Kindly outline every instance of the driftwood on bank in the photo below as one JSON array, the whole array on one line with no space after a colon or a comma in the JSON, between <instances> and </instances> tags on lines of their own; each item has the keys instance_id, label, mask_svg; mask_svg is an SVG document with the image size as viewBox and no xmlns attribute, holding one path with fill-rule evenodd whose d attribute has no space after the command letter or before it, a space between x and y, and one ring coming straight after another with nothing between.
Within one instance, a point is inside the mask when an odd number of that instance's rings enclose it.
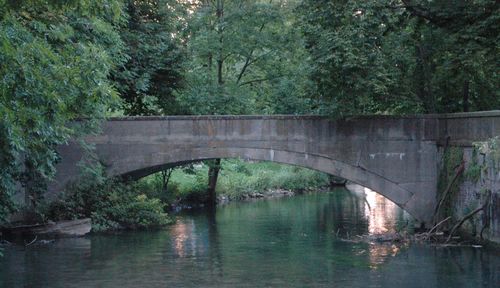
<instances>
[{"instance_id":1,"label":"driftwood on bank","mask_svg":"<svg viewBox=\"0 0 500 288\"><path fill-rule=\"evenodd\" d=\"M6 228L3 229L3 233L7 235L16 235L20 236L22 235L27 236L31 235L35 236L60 237L76 237L83 236L91 231L91 218L86 218L84 219L72 220L53 222L42 224L28 225L24 225Z\"/></svg>"}]
</instances>

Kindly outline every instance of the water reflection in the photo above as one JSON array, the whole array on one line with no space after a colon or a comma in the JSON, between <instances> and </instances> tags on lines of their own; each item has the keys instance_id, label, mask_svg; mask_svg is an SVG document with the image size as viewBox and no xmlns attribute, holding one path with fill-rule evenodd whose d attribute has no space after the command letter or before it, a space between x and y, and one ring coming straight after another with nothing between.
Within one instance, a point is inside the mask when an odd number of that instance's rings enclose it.
<instances>
[{"instance_id":1,"label":"water reflection","mask_svg":"<svg viewBox=\"0 0 500 288\"><path fill-rule=\"evenodd\" d=\"M40 247L6 247L4 258L0 258L0 287L249 287L478 287L495 287L499 280L500 258L488 251L469 249L437 249L425 246L402 247L394 245L374 245L339 241L337 231L343 235L348 234L352 236L394 230L394 222L403 215L400 209L363 190L361 196L340 189L329 193L319 193L252 203L233 203L210 212L205 211L189 212L178 217L174 225L160 231L127 232L115 235L92 236L81 243L79 239L66 239L58 241L53 245Z\"/></svg>"},{"instance_id":2,"label":"water reflection","mask_svg":"<svg viewBox=\"0 0 500 288\"><path fill-rule=\"evenodd\" d=\"M348 186L350 190L362 204L364 208L362 217L367 223L366 232L363 234L375 235L380 234L397 232L397 223L407 220L410 216L399 208L396 204L374 191L368 188L353 184ZM369 268L376 269L390 258L388 257L394 257L403 249L402 244L385 243L371 243L368 248L369 262Z\"/></svg>"},{"instance_id":3,"label":"water reflection","mask_svg":"<svg viewBox=\"0 0 500 288\"><path fill-rule=\"evenodd\" d=\"M366 201L365 206L365 217L368 222L368 234L378 234L391 232L395 232L396 226L398 220L403 220L401 214L403 214L400 208L395 204L391 201L379 194L372 190L368 188L363 187L365 197Z\"/></svg>"},{"instance_id":4,"label":"water reflection","mask_svg":"<svg viewBox=\"0 0 500 288\"><path fill-rule=\"evenodd\" d=\"M194 222L191 220L181 219L177 219L176 222L171 229L171 235L173 239L173 248L178 257L185 257L188 253L193 257L196 249L196 238L195 240L196 234L194 233L195 227ZM189 241L189 247L187 247L186 242Z\"/></svg>"},{"instance_id":5,"label":"water reflection","mask_svg":"<svg viewBox=\"0 0 500 288\"><path fill-rule=\"evenodd\" d=\"M400 245L392 244L379 244L371 243L369 246L369 256L370 268L376 269L382 264L389 259L388 256L395 257L399 253L402 247Z\"/></svg>"}]
</instances>

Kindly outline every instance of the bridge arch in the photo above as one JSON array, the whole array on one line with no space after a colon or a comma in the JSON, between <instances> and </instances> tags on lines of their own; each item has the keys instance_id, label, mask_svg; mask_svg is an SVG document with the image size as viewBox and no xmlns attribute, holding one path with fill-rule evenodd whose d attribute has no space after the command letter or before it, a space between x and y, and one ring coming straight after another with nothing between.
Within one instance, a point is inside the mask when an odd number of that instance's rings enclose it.
<instances>
[{"instance_id":1,"label":"bridge arch","mask_svg":"<svg viewBox=\"0 0 500 288\"><path fill-rule=\"evenodd\" d=\"M112 163L108 168L108 174L111 176L120 176L133 179L138 179L159 171L168 167L172 167L196 161L213 159L218 158L235 158L274 162L278 163L298 166L311 169L340 177L371 189L382 195L392 201L418 220L421 216L419 210L415 210L410 206L405 206L415 196L410 192L402 188L398 184L365 169L358 167L321 155L293 151L270 149L205 147L206 148L185 149L181 148L165 151L157 151L146 156L141 154L129 155L125 155Z\"/></svg>"}]
</instances>

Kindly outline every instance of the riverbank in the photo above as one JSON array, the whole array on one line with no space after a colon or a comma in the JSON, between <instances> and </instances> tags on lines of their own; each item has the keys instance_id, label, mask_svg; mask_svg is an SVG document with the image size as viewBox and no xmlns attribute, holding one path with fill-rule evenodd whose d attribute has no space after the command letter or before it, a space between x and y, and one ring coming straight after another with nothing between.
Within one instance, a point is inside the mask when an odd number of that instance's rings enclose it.
<instances>
[{"instance_id":1,"label":"riverbank","mask_svg":"<svg viewBox=\"0 0 500 288\"><path fill-rule=\"evenodd\" d=\"M314 190L330 185L330 178L327 174L299 167L268 162L245 161L237 159L228 159L221 162L221 168L216 188L217 199L218 203L251 199L284 196L290 196L301 191ZM151 175L140 180L138 184L148 191L148 196L160 199L170 206L199 206L207 202L208 165L201 162L199 163L177 168L170 172L170 177L168 185L164 186L165 180L160 173Z\"/></svg>"},{"instance_id":2,"label":"riverbank","mask_svg":"<svg viewBox=\"0 0 500 288\"><path fill-rule=\"evenodd\" d=\"M204 206L207 202L208 166L201 162L160 173L154 174L134 182L124 183L118 180L108 179L102 176L91 175L82 177L80 181L69 186L60 197L45 205L39 205L28 222L14 224L17 225L39 225L53 222L86 218L92 218L92 232L101 232L113 230L133 229L146 229L163 226L172 223L172 218L167 214L182 209ZM222 161L220 173L216 191L218 202L222 204L231 201L238 201L252 199L291 196L298 192L317 189L328 184L330 179L326 174L294 166L280 165L276 163L245 161L233 159ZM168 181L165 181L165 173L168 173Z\"/></svg>"}]
</instances>

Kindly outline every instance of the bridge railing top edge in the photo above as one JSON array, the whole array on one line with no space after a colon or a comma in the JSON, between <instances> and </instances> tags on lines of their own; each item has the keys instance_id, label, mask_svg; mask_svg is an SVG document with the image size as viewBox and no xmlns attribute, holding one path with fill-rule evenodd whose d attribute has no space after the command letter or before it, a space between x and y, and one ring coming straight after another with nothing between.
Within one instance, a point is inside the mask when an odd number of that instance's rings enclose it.
<instances>
[{"instance_id":1,"label":"bridge railing top edge","mask_svg":"<svg viewBox=\"0 0 500 288\"><path fill-rule=\"evenodd\" d=\"M408 119L437 118L434 116L427 117L427 115L364 115L343 117L337 119L331 116L319 115L201 115L191 116L185 115L187 116L137 116L115 117L107 118L108 121L134 121L169 120L343 120L368 119Z\"/></svg>"},{"instance_id":2,"label":"bridge railing top edge","mask_svg":"<svg viewBox=\"0 0 500 288\"><path fill-rule=\"evenodd\" d=\"M437 118L442 119L466 118L473 118L494 117L500 117L500 110L492 110L488 111L468 112L453 113L439 114L434 114Z\"/></svg>"},{"instance_id":3,"label":"bridge railing top edge","mask_svg":"<svg viewBox=\"0 0 500 288\"><path fill-rule=\"evenodd\" d=\"M314 115L174 115L170 116L135 116L113 117L108 118L105 120L112 121L141 121L156 120L227 120L235 120L240 119L244 120L259 119L328 119L328 116Z\"/></svg>"},{"instance_id":4,"label":"bridge railing top edge","mask_svg":"<svg viewBox=\"0 0 500 288\"><path fill-rule=\"evenodd\" d=\"M114 117L107 118L108 121L140 121L163 120L239 120L254 120L266 119L275 120L315 120L328 119L335 120L334 117L322 115L177 115L173 116L136 116ZM495 110L491 111L469 112L456 113L434 114L397 115L365 115L341 117L339 120L370 119L443 119L466 118L496 117L500 117L500 110Z\"/></svg>"}]
</instances>

